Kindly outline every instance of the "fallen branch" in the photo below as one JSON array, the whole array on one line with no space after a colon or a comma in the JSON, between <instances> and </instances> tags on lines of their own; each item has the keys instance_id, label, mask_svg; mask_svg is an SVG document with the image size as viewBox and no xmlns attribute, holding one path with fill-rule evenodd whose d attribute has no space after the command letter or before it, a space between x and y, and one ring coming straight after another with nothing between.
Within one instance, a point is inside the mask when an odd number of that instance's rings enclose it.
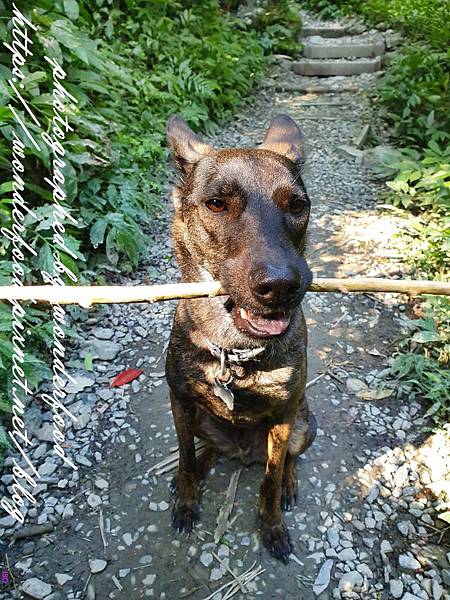
<instances>
[{"instance_id":1,"label":"fallen branch","mask_svg":"<svg viewBox=\"0 0 450 600\"><path fill-rule=\"evenodd\" d=\"M17 540L30 537L43 535L51 532L55 529L52 523L45 523L41 525L34 525L20 528L15 534L14 537Z\"/></svg>"},{"instance_id":2,"label":"fallen branch","mask_svg":"<svg viewBox=\"0 0 450 600\"><path fill-rule=\"evenodd\" d=\"M0 286L0 300L40 301L55 304L77 304L87 308L95 304L152 302L184 298L186 299L226 295L219 282L195 282L147 286L62 286ZM361 278L348 279L328 278L314 278L309 290L311 292L377 292L400 293L412 295L424 294L443 295L450 296L450 282L423 280L402 280L378 278Z\"/></svg>"}]
</instances>

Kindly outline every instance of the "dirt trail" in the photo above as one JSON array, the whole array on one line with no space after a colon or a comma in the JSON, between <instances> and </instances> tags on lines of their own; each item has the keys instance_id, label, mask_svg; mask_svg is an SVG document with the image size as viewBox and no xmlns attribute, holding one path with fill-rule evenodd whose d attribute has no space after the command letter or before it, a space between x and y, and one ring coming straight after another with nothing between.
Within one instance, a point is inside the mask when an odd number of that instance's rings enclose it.
<instances>
[{"instance_id":1,"label":"dirt trail","mask_svg":"<svg viewBox=\"0 0 450 600\"><path fill-rule=\"evenodd\" d=\"M262 466L245 467L227 459L220 459L211 472L203 492L201 523L189 537L174 534L171 528L171 495L167 486L173 473L156 476L150 469L169 454L176 441L161 358L169 331L173 304L96 309L79 327L87 348L94 345L101 358L96 362L95 381L72 398L84 422L69 441L72 454L80 457L80 479L60 466L48 474L40 507L30 509L27 524L37 520L56 524L52 534L28 539L5 546L18 586L35 577L53 587L47 600L76 599L224 599L229 588L209 596L255 563L265 571L234 596L238 598L351 598L388 599L441 598L450 574L444 547L437 547L430 526L430 505L419 493L433 473L426 475L418 453L422 421L418 404L403 405L392 397L365 400L355 396L356 386L364 389L367 397L384 394L378 377L386 367L400 329L404 307L395 296L308 294L304 303L309 330L309 380L316 380L307 393L320 428L315 443L299 461L299 506L286 515L296 553L286 567L270 557L260 543L255 517ZM313 204L308 249L309 262L315 273L326 276L368 275L393 277L400 271L391 240L400 223L376 207L377 185L367 172L337 149L358 135L366 117L365 93L318 94L268 93L258 95L253 106L230 124L217 141L223 146L259 143L270 116L286 111L299 121L307 142L308 160L304 178ZM132 280L174 281L176 270L170 255L168 214L160 218L150 260ZM242 467L230 523L220 545L213 544L214 524L232 473ZM126 389L109 390L110 378L127 366L142 366L146 376ZM118 343L122 351L112 363L104 352L117 350ZM46 440L43 455L48 466L52 460ZM11 587L0 598L11 598L14 594ZM318 581L312 588L321 568L322 592ZM61 573L73 577L65 583ZM6 523L4 540L9 541Z\"/></svg>"}]
</instances>

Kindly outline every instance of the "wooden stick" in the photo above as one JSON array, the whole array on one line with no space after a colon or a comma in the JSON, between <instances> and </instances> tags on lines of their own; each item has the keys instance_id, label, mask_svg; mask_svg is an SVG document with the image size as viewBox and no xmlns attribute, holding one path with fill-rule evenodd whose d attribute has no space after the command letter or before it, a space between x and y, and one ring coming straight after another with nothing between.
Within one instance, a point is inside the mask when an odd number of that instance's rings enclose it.
<instances>
[{"instance_id":1,"label":"wooden stick","mask_svg":"<svg viewBox=\"0 0 450 600\"><path fill-rule=\"evenodd\" d=\"M217 544L225 532L228 524L228 520L232 512L234 504L237 487L241 469L237 469L231 476L229 486L227 490L226 497L223 504L220 509L216 522L217 526L214 533L214 542Z\"/></svg>"},{"instance_id":2,"label":"wooden stick","mask_svg":"<svg viewBox=\"0 0 450 600\"><path fill-rule=\"evenodd\" d=\"M44 286L0 286L0 300L11 300L48 302L54 304L76 304L88 308L94 304L98 304L152 302L185 298L212 297L225 294L220 282L205 282L182 283L147 286ZM314 278L309 290L311 292L377 292L400 293L412 295L424 294L445 295L450 296L450 282L445 282L429 280L400 280L380 278L358 278L345 279L331 278Z\"/></svg>"}]
</instances>

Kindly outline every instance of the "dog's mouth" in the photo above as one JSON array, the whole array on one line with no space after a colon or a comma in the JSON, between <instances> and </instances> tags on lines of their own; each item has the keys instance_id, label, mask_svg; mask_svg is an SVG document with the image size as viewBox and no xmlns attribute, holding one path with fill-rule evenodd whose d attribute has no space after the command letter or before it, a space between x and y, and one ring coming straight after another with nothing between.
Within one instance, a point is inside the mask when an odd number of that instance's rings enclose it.
<instances>
[{"instance_id":1,"label":"dog's mouth","mask_svg":"<svg viewBox=\"0 0 450 600\"><path fill-rule=\"evenodd\" d=\"M274 312L264 315L257 314L249 309L245 309L235 305L231 298L228 298L225 303L225 306L230 313L237 328L241 331L253 337L263 338L267 338L281 335L285 333L289 326L290 320L290 314L285 311L280 311Z\"/></svg>"}]
</instances>

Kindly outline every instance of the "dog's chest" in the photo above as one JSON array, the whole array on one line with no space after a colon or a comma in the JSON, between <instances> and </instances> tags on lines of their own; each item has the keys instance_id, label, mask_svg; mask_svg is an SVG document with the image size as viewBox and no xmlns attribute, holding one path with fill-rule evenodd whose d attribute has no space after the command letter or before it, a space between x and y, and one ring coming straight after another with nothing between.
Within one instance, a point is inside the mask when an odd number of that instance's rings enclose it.
<instances>
[{"instance_id":1,"label":"dog's chest","mask_svg":"<svg viewBox=\"0 0 450 600\"><path fill-rule=\"evenodd\" d=\"M218 368L216 363L212 362L204 366L204 378L191 383L194 387L194 394L201 406L216 416L241 426L250 425L260 422L269 417L286 403L292 395L292 389L293 367L285 367L261 371L255 370L249 373L243 367L228 371L223 384L218 379Z\"/></svg>"}]
</instances>

